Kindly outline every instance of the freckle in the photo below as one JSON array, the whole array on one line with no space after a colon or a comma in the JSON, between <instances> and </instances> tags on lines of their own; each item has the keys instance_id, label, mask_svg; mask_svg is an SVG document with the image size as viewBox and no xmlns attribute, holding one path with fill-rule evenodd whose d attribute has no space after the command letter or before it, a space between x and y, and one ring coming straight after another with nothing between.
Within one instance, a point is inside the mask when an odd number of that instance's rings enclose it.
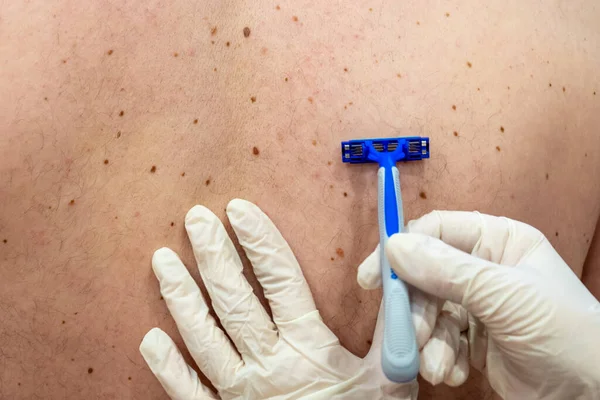
<instances>
[{"instance_id":1,"label":"freckle","mask_svg":"<svg viewBox=\"0 0 600 400\"><path fill-rule=\"evenodd\" d=\"M590 240L588 239L586 239L586 243L589 243Z\"/></svg>"},{"instance_id":2,"label":"freckle","mask_svg":"<svg viewBox=\"0 0 600 400\"><path fill-rule=\"evenodd\" d=\"M287 77L283 80L286 82L288 82L288 78Z\"/></svg>"},{"instance_id":3,"label":"freckle","mask_svg":"<svg viewBox=\"0 0 600 400\"><path fill-rule=\"evenodd\" d=\"M113 54L113 50L111 49L107 51L107 55L112 55Z\"/></svg>"},{"instance_id":4,"label":"freckle","mask_svg":"<svg viewBox=\"0 0 600 400\"><path fill-rule=\"evenodd\" d=\"M65 60L64 58L62 61L63 64L66 64L67 62L66 58Z\"/></svg>"},{"instance_id":5,"label":"freckle","mask_svg":"<svg viewBox=\"0 0 600 400\"><path fill-rule=\"evenodd\" d=\"M374 10L371 8L369 8L369 11L372 12Z\"/></svg>"},{"instance_id":6,"label":"freckle","mask_svg":"<svg viewBox=\"0 0 600 400\"><path fill-rule=\"evenodd\" d=\"M344 250L341 248L337 248L336 250L336 254L341 258L345 257L344 256Z\"/></svg>"},{"instance_id":7,"label":"freckle","mask_svg":"<svg viewBox=\"0 0 600 400\"><path fill-rule=\"evenodd\" d=\"M109 160L107 159L106 160L105 158L104 163L106 166L109 162Z\"/></svg>"},{"instance_id":8,"label":"freckle","mask_svg":"<svg viewBox=\"0 0 600 400\"><path fill-rule=\"evenodd\" d=\"M174 226L174 222L171 222L170 225L172 228Z\"/></svg>"},{"instance_id":9,"label":"freckle","mask_svg":"<svg viewBox=\"0 0 600 400\"><path fill-rule=\"evenodd\" d=\"M217 68L216 67L212 69L214 70L212 71L217 72Z\"/></svg>"},{"instance_id":10,"label":"freckle","mask_svg":"<svg viewBox=\"0 0 600 400\"><path fill-rule=\"evenodd\" d=\"M510 86L507 86L507 90L510 90Z\"/></svg>"},{"instance_id":11,"label":"freckle","mask_svg":"<svg viewBox=\"0 0 600 400\"><path fill-rule=\"evenodd\" d=\"M118 131L116 137L119 138L121 137L121 131Z\"/></svg>"},{"instance_id":12,"label":"freckle","mask_svg":"<svg viewBox=\"0 0 600 400\"><path fill-rule=\"evenodd\" d=\"M77 315L78 313L79 312L74 312L74 315Z\"/></svg>"},{"instance_id":13,"label":"freckle","mask_svg":"<svg viewBox=\"0 0 600 400\"><path fill-rule=\"evenodd\" d=\"M122 92L126 90L124 88L120 88L121 93Z\"/></svg>"},{"instance_id":14,"label":"freckle","mask_svg":"<svg viewBox=\"0 0 600 400\"><path fill-rule=\"evenodd\" d=\"M296 22L298 21L298 17L297 16L293 16L292 19L295 23Z\"/></svg>"},{"instance_id":15,"label":"freckle","mask_svg":"<svg viewBox=\"0 0 600 400\"><path fill-rule=\"evenodd\" d=\"M256 102L256 97L254 96L253 95L250 99L252 103Z\"/></svg>"},{"instance_id":16,"label":"freckle","mask_svg":"<svg viewBox=\"0 0 600 400\"><path fill-rule=\"evenodd\" d=\"M73 198L71 201L70 199L69 205L71 205L71 206L75 204L75 200Z\"/></svg>"},{"instance_id":17,"label":"freckle","mask_svg":"<svg viewBox=\"0 0 600 400\"><path fill-rule=\"evenodd\" d=\"M547 85L550 87L552 87L552 84L550 83Z\"/></svg>"},{"instance_id":18,"label":"freckle","mask_svg":"<svg viewBox=\"0 0 600 400\"><path fill-rule=\"evenodd\" d=\"M43 100L48 101L48 98L46 97L43 98L45 99ZM594 93L595 95L595 92Z\"/></svg>"},{"instance_id":19,"label":"freckle","mask_svg":"<svg viewBox=\"0 0 600 400\"><path fill-rule=\"evenodd\" d=\"M198 119L194 119L193 123L196 124L198 123Z\"/></svg>"},{"instance_id":20,"label":"freckle","mask_svg":"<svg viewBox=\"0 0 600 400\"><path fill-rule=\"evenodd\" d=\"M62 324L65 324L67 322L64 320L62 320Z\"/></svg>"},{"instance_id":21,"label":"freckle","mask_svg":"<svg viewBox=\"0 0 600 400\"><path fill-rule=\"evenodd\" d=\"M333 189L334 185L330 184L329 188L330 186L330 189Z\"/></svg>"},{"instance_id":22,"label":"freckle","mask_svg":"<svg viewBox=\"0 0 600 400\"><path fill-rule=\"evenodd\" d=\"M420 21L417 21L416 24L419 25L420 25Z\"/></svg>"},{"instance_id":23,"label":"freckle","mask_svg":"<svg viewBox=\"0 0 600 400\"><path fill-rule=\"evenodd\" d=\"M214 45L215 43L215 41L213 40L211 40L211 44Z\"/></svg>"},{"instance_id":24,"label":"freckle","mask_svg":"<svg viewBox=\"0 0 600 400\"><path fill-rule=\"evenodd\" d=\"M480 91L480 88L477 88L477 91Z\"/></svg>"},{"instance_id":25,"label":"freckle","mask_svg":"<svg viewBox=\"0 0 600 400\"><path fill-rule=\"evenodd\" d=\"M593 93L594 97L596 95L596 91L594 91Z\"/></svg>"},{"instance_id":26,"label":"freckle","mask_svg":"<svg viewBox=\"0 0 600 400\"><path fill-rule=\"evenodd\" d=\"M71 361L75 361L75 359L73 358L71 358Z\"/></svg>"},{"instance_id":27,"label":"freckle","mask_svg":"<svg viewBox=\"0 0 600 400\"><path fill-rule=\"evenodd\" d=\"M402 78L402 75L399 73L398 73L395 75L399 78Z\"/></svg>"},{"instance_id":28,"label":"freckle","mask_svg":"<svg viewBox=\"0 0 600 400\"><path fill-rule=\"evenodd\" d=\"M211 181L212 180L208 179L205 181L205 184L206 186L210 185Z\"/></svg>"},{"instance_id":29,"label":"freckle","mask_svg":"<svg viewBox=\"0 0 600 400\"><path fill-rule=\"evenodd\" d=\"M314 101L312 97L308 97L308 101L312 104Z\"/></svg>"},{"instance_id":30,"label":"freckle","mask_svg":"<svg viewBox=\"0 0 600 400\"><path fill-rule=\"evenodd\" d=\"M275 10L280 10L281 9L279 5L278 4L275 8L277 9Z\"/></svg>"},{"instance_id":31,"label":"freckle","mask_svg":"<svg viewBox=\"0 0 600 400\"><path fill-rule=\"evenodd\" d=\"M332 164L331 160L330 162L329 160L327 164L329 165L327 166L329 166L333 165Z\"/></svg>"},{"instance_id":32,"label":"freckle","mask_svg":"<svg viewBox=\"0 0 600 400\"><path fill-rule=\"evenodd\" d=\"M255 156L258 156L260 154L260 150L255 146L256 147L253 147L252 151Z\"/></svg>"},{"instance_id":33,"label":"freckle","mask_svg":"<svg viewBox=\"0 0 600 400\"><path fill-rule=\"evenodd\" d=\"M556 233L555 231L555 236L558 237L559 235L558 230Z\"/></svg>"},{"instance_id":34,"label":"freckle","mask_svg":"<svg viewBox=\"0 0 600 400\"><path fill-rule=\"evenodd\" d=\"M115 216L114 220L115 218L115 220L118 219L118 216Z\"/></svg>"},{"instance_id":35,"label":"freckle","mask_svg":"<svg viewBox=\"0 0 600 400\"><path fill-rule=\"evenodd\" d=\"M472 68L472 63L471 62L467 62L466 65L469 67L467 68Z\"/></svg>"},{"instance_id":36,"label":"freckle","mask_svg":"<svg viewBox=\"0 0 600 400\"><path fill-rule=\"evenodd\" d=\"M501 150L500 146L496 146L496 149L499 153Z\"/></svg>"},{"instance_id":37,"label":"freckle","mask_svg":"<svg viewBox=\"0 0 600 400\"><path fill-rule=\"evenodd\" d=\"M153 165L150 170L151 173L155 173L157 168L155 168L157 167Z\"/></svg>"},{"instance_id":38,"label":"freckle","mask_svg":"<svg viewBox=\"0 0 600 400\"><path fill-rule=\"evenodd\" d=\"M427 199L427 196L425 192L423 191L422 190L419 194L420 198L425 199Z\"/></svg>"},{"instance_id":39,"label":"freckle","mask_svg":"<svg viewBox=\"0 0 600 400\"><path fill-rule=\"evenodd\" d=\"M217 32L217 29L219 29L215 26L213 26L210 31L211 35L211 36L215 36Z\"/></svg>"},{"instance_id":40,"label":"freckle","mask_svg":"<svg viewBox=\"0 0 600 400\"><path fill-rule=\"evenodd\" d=\"M48 206L48 209L52 209L52 206Z\"/></svg>"},{"instance_id":41,"label":"freckle","mask_svg":"<svg viewBox=\"0 0 600 400\"><path fill-rule=\"evenodd\" d=\"M348 68L344 68L344 72L348 72Z\"/></svg>"},{"instance_id":42,"label":"freckle","mask_svg":"<svg viewBox=\"0 0 600 400\"><path fill-rule=\"evenodd\" d=\"M312 140L312 145L315 146L317 145L317 141L316 140Z\"/></svg>"},{"instance_id":43,"label":"freckle","mask_svg":"<svg viewBox=\"0 0 600 400\"><path fill-rule=\"evenodd\" d=\"M185 172L182 172L181 175L181 177L184 177L185 176Z\"/></svg>"},{"instance_id":44,"label":"freckle","mask_svg":"<svg viewBox=\"0 0 600 400\"><path fill-rule=\"evenodd\" d=\"M455 110L456 110L456 105L452 105L452 109Z\"/></svg>"},{"instance_id":45,"label":"freckle","mask_svg":"<svg viewBox=\"0 0 600 400\"><path fill-rule=\"evenodd\" d=\"M266 55L268 53L268 49L266 47L262 47L261 49L261 53L262 55Z\"/></svg>"},{"instance_id":46,"label":"freckle","mask_svg":"<svg viewBox=\"0 0 600 400\"><path fill-rule=\"evenodd\" d=\"M179 56L178 52L174 52L173 55L174 57L178 57Z\"/></svg>"},{"instance_id":47,"label":"freckle","mask_svg":"<svg viewBox=\"0 0 600 400\"><path fill-rule=\"evenodd\" d=\"M545 174L546 180L549 180L549 174L547 173Z\"/></svg>"},{"instance_id":48,"label":"freckle","mask_svg":"<svg viewBox=\"0 0 600 400\"><path fill-rule=\"evenodd\" d=\"M245 38L246 36L246 38L250 36L251 31L249 27L244 27L243 30L243 34Z\"/></svg>"},{"instance_id":49,"label":"freckle","mask_svg":"<svg viewBox=\"0 0 600 400\"><path fill-rule=\"evenodd\" d=\"M584 157L587 157L587 153L584 153Z\"/></svg>"},{"instance_id":50,"label":"freckle","mask_svg":"<svg viewBox=\"0 0 600 400\"><path fill-rule=\"evenodd\" d=\"M22 383L18 382L18 386L21 386L21 384Z\"/></svg>"},{"instance_id":51,"label":"freckle","mask_svg":"<svg viewBox=\"0 0 600 400\"><path fill-rule=\"evenodd\" d=\"M566 88L564 87L562 87L562 91L565 92L566 92Z\"/></svg>"},{"instance_id":52,"label":"freckle","mask_svg":"<svg viewBox=\"0 0 600 400\"><path fill-rule=\"evenodd\" d=\"M344 197L347 197L348 196L347 192L345 192L343 193Z\"/></svg>"},{"instance_id":53,"label":"freckle","mask_svg":"<svg viewBox=\"0 0 600 400\"><path fill-rule=\"evenodd\" d=\"M453 133L455 137L458 137L459 135L457 131L454 131Z\"/></svg>"},{"instance_id":54,"label":"freckle","mask_svg":"<svg viewBox=\"0 0 600 400\"><path fill-rule=\"evenodd\" d=\"M94 371L93 368L89 367L91 368L88 368L87 373L88 371L88 374L94 373L92 372Z\"/></svg>"},{"instance_id":55,"label":"freckle","mask_svg":"<svg viewBox=\"0 0 600 400\"><path fill-rule=\"evenodd\" d=\"M372 343L372 340L368 340L365 342L369 345L373 344Z\"/></svg>"},{"instance_id":56,"label":"freckle","mask_svg":"<svg viewBox=\"0 0 600 400\"><path fill-rule=\"evenodd\" d=\"M450 15L450 13L446 12L445 15L447 17L451 16Z\"/></svg>"},{"instance_id":57,"label":"freckle","mask_svg":"<svg viewBox=\"0 0 600 400\"><path fill-rule=\"evenodd\" d=\"M500 130L503 134L505 130L503 126L501 126L500 129Z\"/></svg>"}]
</instances>

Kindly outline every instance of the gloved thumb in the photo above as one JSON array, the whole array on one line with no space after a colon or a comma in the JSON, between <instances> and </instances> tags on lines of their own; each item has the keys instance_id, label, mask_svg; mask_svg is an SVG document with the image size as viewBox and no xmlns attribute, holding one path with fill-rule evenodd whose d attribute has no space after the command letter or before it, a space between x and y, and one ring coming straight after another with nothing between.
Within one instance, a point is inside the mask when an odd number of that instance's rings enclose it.
<instances>
[{"instance_id":1,"label":"gloved thumb","mask_svg":"<svg viewBox=\"0 0 600 400\"><path fill-rule=\"evenodd\" d=\"M480 301L487 298L489 294L495 290L494 282L504 278L506 268L485 260L470 255L446 244L440 240L426 235L411 233L401 233L391 236L386 245L386 252L390 265L402 280L425 292L462 305L475 315L485 312Z\"/></svg>"}]
</instances>

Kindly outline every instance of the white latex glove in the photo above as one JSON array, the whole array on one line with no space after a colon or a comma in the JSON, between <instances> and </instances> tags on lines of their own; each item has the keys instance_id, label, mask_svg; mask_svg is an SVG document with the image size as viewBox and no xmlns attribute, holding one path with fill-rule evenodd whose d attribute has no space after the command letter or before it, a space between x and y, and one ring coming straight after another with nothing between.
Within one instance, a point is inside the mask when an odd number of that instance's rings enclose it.
<instances>
[{"instance_id":1,"label":"white latex glove","mask_svg":"<svg viewBox=\"0 0 600 400\"><path fill-rule=\"evenodd\" d=\"M386 250L391 265L400 278L425 292L434 294L453 303L454 314L464 323L462 307L468 311L468 341L471 363L486 374L494 390L505 399L600 399L600 304L589 292L555 250L541 232L526 224L509 219L468 212L435 211L407 225L410 233L394 235L390 238ZM462 351L462 347L455 345L459 337L455 328L441 328L440 353L429 355L445 366L442 370L448 371L449 359ZM361 267L371 269L371 264Z\"/></svg>"},{"instance_id":2,"label":"white latex glove","mask_svg":"<svg viewBox=\"0 0 600 400\"><path fill-rule=\"evenodd\" d=\"M417 383L400 385L389 382L383 374L380 364L381 326L377 325L371 350L364 359L358 358L341 346L338 339L322 321L299 265L287 243L268 217L256 206L246 201L235 199L227 206L227 215L263 289L273 314L272 320L260 303L243 274L241 261L220 220L207 208L197 205L187 213L185 224L200 272L216 314L229 337L217 326L198 287L177 255L167 248L156 250L152 261L153 269L160 283L161 292L189 351L199 368L217 389L218 395L202 385L195 371L187 364L169 336L157 327L149 331L140 345L140 351L149 366L171 398L184 400L227 399L415 399L417 394Z\"/></svg>"}]
</instances>

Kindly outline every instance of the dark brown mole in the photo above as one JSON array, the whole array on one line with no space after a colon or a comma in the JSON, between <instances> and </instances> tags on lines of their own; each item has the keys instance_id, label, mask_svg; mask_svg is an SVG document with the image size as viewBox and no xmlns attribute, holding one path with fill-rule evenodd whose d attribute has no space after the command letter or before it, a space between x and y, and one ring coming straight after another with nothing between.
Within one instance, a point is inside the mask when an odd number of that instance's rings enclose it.
<instances>
[{"instance_id":1,"label":"dark brown mole","mask_svg":"<svg viewBox=\"0 0 600 400\"><path fill-rule=\"evenodd\" d=\"M120 138L121 136L121 131L118 131L116 135L117 138Z\"/></svg>"},{"instance_id":2,"label":"dark brown mole","mask_svg":"<svg viewBox=\"0 0 600 400\"><path fill-rule=\"evenodd\" d=\"M329 161L326 163L330 166L333 164L331 163L333 162Z\"/></svg>"},{"instance_id":3,"label":"dark brown mole","mask_svg":"<svg viewBox=\"0 0 600 400\"><path fill-rule=\"evenodd\" d=\"M345 257L344 256L344 250L341 248L337 248L336 250L336 254L341 258Z\"/></svg>"},{"instance_id":4,"label":"dark brown mole","mask_svg":"<svg viewBox=\"0 0 600 400\"><path fill-rule=\"evenodd\" d=\"M211 35L211 36L215 36L217 32L218 29L217 26L213 26L210 31Z\"/></svg>"},{"instance_id":5,"label":"dark brown mole","mask_svg":"<svg viewBox=\"0 0 600 400\"><path fill-rule=\"evenodd\" d=\"M260 151L255 145L252 150L253 154L256 156L258 156L260 153Z\"/></svg>"},{"instance_id":6,"label":"dark brown mole","mask_svg":"<svg viewBox=\"0 0 600 400\"><path fill-rule=\"evenodd\" d=\"M348 72L348 68L346 66L344 69L344 72Z\"/></svg>"},{"instance_id":7,"label":"dark brown mole","mask_svg":"<svg viewBox=\"0 0 600 400\"><path fill-rule=\"evenodd\" d=\"M311 142L313 146L316 146L317 145L317 141L313 139Z\"/></svg>"},{"instance_id":8,"label":"dark brown mole","mask_svg":"<svg viewBox=\"0 0 600 400\"><path fill-rule=\"evenodd\" d=\"M75 359L73 358L71 358L71 361L75 361Z\"/></svg>"},{"instance_id":9,"label":"dark brown mole","mask_svg":"<svg viewBox=\"0 0 600 400\"><path fill-rule=\"evenodd\" d=\"M74 312L74 315L77 315L78 313L79 312Z\"/></svg>"},{"instance_id":10,"label":"dark brown mole","mask_svg":"<svg viewBox=\"0 0 600 400\"><path fill-rule=\"evenodd\" d=\"M502 150L501 149L500 146L496 146L496 149L498 152Z\"/></svg>"},{"instance_id":11,"label":"dark brown mole","mask_svg":"<svg viewBox=\"0 0 600 400\"><path fill-rule=\"evenodd\" d=\"M212 39L211 44L213 44L214 46L215 42L214 39L213 41Z\"/></svg>"},{"instance_id":12,"label":"dark brown mole","mask_svg":"<svg viewBox=\"0 0 600 400\"><path fill-rule=\"evenodd\" d=\"M206 187L207 186L210 185L211 181L211 179L207 179L205 182Z\"/></svg>"},{"instance_id":13,"label":"dark brown mole","mask_svg":"<svg viewBox=\"0 0 600 400\"><path fill-rule=\"evenodd\" d=\"M347 192L343 192L343 196L346 197L348 196L348 193Z\"/></svg>"},{"instance_id":14,"label":"dark brown mole","mask_svg":"<svg viewBox=\"0 0 600 400\"><path fill-rule=\"evenodd\" d=\"M292 19L295 23L296 22L298 21L298 17L297 16L293 16Z\"/></svg>"},{"instance_id":15,"label":"dark brown mole","mask_svg":"<svg viewBox=\"0 0 600 400\"><path fill-rule=\"evenodd\" d=\"M157 168L155 165L153 165L150 170L151 173L155 173Z\"/></svg>"},{"instance_id":16,"label":"dark brown mole","mask_svg":"<svg viewBox=\"0 0 600 400\"><path fill-rule=\"evenodd\" d=\"M62 320L62 324L65 324L67 322L64 320Z\"/></svg>"},{"instance_id":17,"label":"dark brown mole","mask_svg":"<svg viewBox=\"0 0 600 400\"><path fill-rule=\"evenodd\" d=\"M468 61L467 60L466 66L467 64L468 68L471 68L472 67L472 63Z\"/></svg>"},{"instance_id":18,"label":"dark brown mole","mask_svg":"<svg viewBox=\"0 0 600 400\"><path fill-rule=\"evenodd\" d=\"M501 132L504 132L505 130L503 126L501 126L500 129Z\"/></svg>"},{"instance_id":19,"label":"dark brown mole","mask_svg":"<svg viewBox=\"0 0 600 400\"><path fill-rule=\"evenodd\" d=\"M246 36L246 38L250 36L251 31L249 27L244 27L243 30L243 34L245 38Z\"/></svg>"},{"instance_id":20,"label":"dark brown mole","mask_svg":"<svg viewBox=\"0 0 600 400\"><path fill-rule=\"evenodd\" d=\"M213 71L216 72L217 70L216 66L215 68L214 66Z\"/></svg>"},{"instance_id":21,"label":"dark brown mole","mask_svg":"<svg viewBox=\"0 0 600 400\"><path fill-rule=\"evenodd\" d=\"M45 99L43 100L48 101L48 98L46 97L43 98ZM594 93L595 95L595 92Z\"/></svg>"},{"instance_id":22,"label":"dark brown mole","mask_svg":"<svg viewBox=\"0 0 600 400\"><path fill-rule=\"evenodd\" d=\"M330 184L329 188L330 186L330 189L333 189L334 185L332 184Z\"/></svg>"},{"instance_id":23,"label":"dark brown mole","mask_svg":"<svg viewBox=\"0 0 600 400\"><path fill-rule=\"evenodd\" d=\"M368 339L370 340L366 340L366 342L368 345L372 345L372 340Z\"/></svg>"},{"instance_id":24,"label":"dark brown mole","mask_svg":"<svg viewBox=\"0 0 600 400\"><path fill-rule=\"evenodd\" d=\"M256 97L254 96L253 95L250 99L252 103L256 102Z\"/></svg>"},{"instance_id":25,"label":"dark brown mole","mask_svg":"<svg viewBox=\"0 0 600 400\"><path fill-rule=\"evenodd\" d=\"M477 91L480 91L480 88L478 86Z\"/></svg>"},{"instance_id":26,"label":"dark brown mole","mask_svg":"<svg viewBox=\"0 0 600 400\"><path fill-rule=\"evenodd\" d=\"M112 55L113 54L113 50L111 49L107 51L107 55Z\"/></svg>"},{"instance_id":27,"label":"dark brown mole","mask_svg":"<svg viewBox=\"0 0 600 400\"><path fill-rule=\"evenodd\" d=\"M182 172L181 175L183 178L185 176L185 172Z\"/></svg>"},{"instance_id":28,"label":"dark brown mole","mask_svg":"<svg viewBox=\"0 0 600 400\"><path fill-rule=\"evenodd\" d=\"M75 200L73 198L71 201L70 199L69 205L74 205L75 204Z\"/></svg>"},{"instance_id":29,"label":"dark brown mole","mask_svg":"<svg viewBox=\"0 0 600 400\"><path fill-rule=\"evenodd\" d=\"M66 64L67 62L66 58L65 60L64 58L62 61L63 64Z\"/></svg>"},{"instance_id":30,"label":"dark brown mole","mask_svg":"<svg viewBox=\"0 0 600 400\"><path fill-rule=\"evenodd\" d=\"M231 43L228 41L226 43L227 48L228 47L229 47Z\"/></svg>"},{"instance_id":31,"label":"dark brown mole","mask_svg":"<svg viewBox=\"0 0 600 400\"><path fill-rule=\"evenodd\" d=\"M557 230L555 233L556 238L557 237L559 236L559 232Z\"/></svg>"},{"instance_id":32,"label":"dark brown mole","mask_svg":"<svg viewBox=\"0 0 600 400\"><path fill-rule=\"evenodd\" d=\"M423 199L427 199L427 196L425 192L423 191L422 190L419 194L419 197Z\"/></svg>"},{"instance_id":33,"label":"dark brown mole","mask_svg":"<svg viewBox=\"0 0 600 400\"><path fill-rule=\"evenodd\" d=\"M330 260L333 261L334 261L334 257L330 257Z\"/></svg>"},{"instance_id":34,"label":"dark brown mole","mask_svg":"<svg viewBox=\"0 0 600 400\"><path fill-rule=\"evenodd\" d=\"M3 239L3 243L7 244L5 243L7 243L7 239Z\"/></svg>"},{"instance_id":35,"label":"dark brown mole","mask_svg":"<svg viewBox=\"0 0 600 400\"><path fill-rule=\"evenodd\" d=\"M596 91L594 91L593 93L594 97L596 95Z\"/></svg>"},{"instance_id":36,"label":"dark brown mole","mask_svg":"<svg viewBox=\"0 0 600 400\"><path fill-rule=\"evenodd\" d=\"M452 109L455 110L456 110L456 105L452 105Z\"/></svg>"},{"instance_id":37,"label":"dark brown mole","mask_svg":"<svg viewBox=\"0 0 600 400\"><path fill-rule=\"evenodd\" d=\"M163 296L161 294L160 299L160 300L164 300Z\"/></svg>"},{"instance_id":38,"label":"dark brown mole","mask_svg":"<svg viewBox=\"0 0 600 400\"><path fill-rule=\"evenodd\" d=\"M198 119L194 119L193 123L196 124L198 123Z\"/></svg>"},{"instance_id":39,"label":"dark brown mole","mask_svg":"<svg viewBox=\"0 0 600 400\"><path fill-rule=\"evenodd\" d=\"M459 135L457 131L454 131L453 133L455 137L458 137Z\"/></svg>"},{"instance_id":40,"label":"dark brown mole","mask_svg":"<svg viewBox=\"0 0 600 400\"><path fill-rule=\"evenodd\" d=\"M552 84L550 83L547 85L550 87L552 87Z\"/></svg>"},{"instance_id":41,"label":"dark brown mole","mask_svg":"<svg viewBox=\"0 0 600 400\"><path fill-rule=\"evenodd\" d=\"M18 386L21 386L21 384L22 383L18 382Z\"/></svg>"},{"instance_id":42,"label":"dark brown mole","mask_svg":"<svg viewBox=\"0 0 600 400\"><path fill-rule=\"evenodd\" d=\"M132 377L130 376L129 375L128 380L132 380Z\"/></svg>"},{"instance_id":43,"label":"dark brown mole","mask_svg":"<svg viewBox=\"0 0 600 400\"><path fill-rule=\"evenodd\" d=\"M563 85L562 90L564 92L566 92L566 89Z\"/></svg>"},{"instance_id":44,"label":"dark brown mole","mask_svg":"<svg viewBox=\"0 0 600 400\"><path fill-rule=\"evenodd\" d=\"M173 227L174 226L174 222L171 222L170 225L171 226Z\"/></svg>"},{"instance_id":45,"label":"dark brown mole","mask_svg":"<svg viewBox=\"0 0 600 400\"><path fill-rule=\"evenodd\" d=\"M174 52L173 55L174 57L178 57L179 56L178 52Z\"/></svg>"},{"instance_id":46,"label":"dark brown mole","mask_svg":"<svg viewBox=\"0 0 600 400\"><path fill-rule=\"evenodd\" d=\"M105 165L109 163L109 160L107 159L105 159L104 162Z\"/></svg>"},{"instance_id":47,"label":"dark brown mole","mask_svg":"<svg viewBox=\"0 0 600 400\"><path fill-rule=\"evenodd\" d=\"M94 371L92 367L90 367L90 369L89 367L87 371L88 373L89 374L93 373L93 371Z\"/></svg>"},{"instance_id":48,"label":"dark brown mole","mask_svg":"<svg viewBox=\"0 0 600 400\"><path fill-rule=\"evenodd\" d=\"M120 118L121 117L124 116L124 112L122 109L119 113Z\"/></svg>"},{"instance_id":49,"label":"dark brown mole","mask_svg":"<svg viewBox=\"0 0 600 400\"><path fill-rule=\"evenodd\" d=\"M545 174L546 180L549 180L549 174L547 173Z\"/></svg>"},{"instance_id":50,"label":"dark brown mole","mask_svg":"<svg viewBox=\"0 0 600 400\"><path fill-rule=\"evenodd\" d=\"M288 82L288 77L285 77L284 81L287 82Z\"/></svg>"}]
</instances>

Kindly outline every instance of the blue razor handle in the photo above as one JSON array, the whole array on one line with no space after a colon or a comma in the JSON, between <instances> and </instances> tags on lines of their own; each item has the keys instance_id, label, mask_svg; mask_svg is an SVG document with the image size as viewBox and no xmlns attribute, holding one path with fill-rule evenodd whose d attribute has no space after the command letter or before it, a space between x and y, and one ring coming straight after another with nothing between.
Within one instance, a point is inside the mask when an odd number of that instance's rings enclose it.
<instances>
[{"instance_id":1,"label":"blue razor handle","mask_svg":"<svg viewBox=\"0 0 600 400\"><path fill-rule=\"evenodd\" d=\"M402 160L416 160L429 157L429 139L417 137L403 138L375 139L355 140L342 143L342 161L352 163L375 162L379 164L378 177L378 217L380 237L380 260L383 288L384 316L384 328L382 348L382 369L387 378L392 381L402 383L411 381L416 378L419 370L419 352L412 318L408 288L398 277L391 268L385 252L385 246L390 236L401 231L404 225L402 202L398 169L395 162Z\"/></svg>"}]
</instances>

